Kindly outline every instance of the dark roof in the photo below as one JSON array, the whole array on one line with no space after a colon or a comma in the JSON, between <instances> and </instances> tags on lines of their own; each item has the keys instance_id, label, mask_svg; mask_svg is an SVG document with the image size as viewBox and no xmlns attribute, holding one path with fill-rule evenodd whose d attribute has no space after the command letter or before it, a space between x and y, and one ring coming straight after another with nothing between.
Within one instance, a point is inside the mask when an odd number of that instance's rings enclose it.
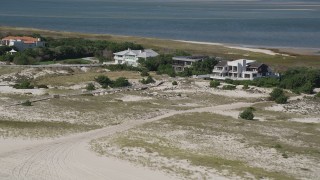
<instances>
[{"instance_id":1,"label":"dark roof","mask_svg":"<svg viewBox=\"0 0 320 180\"><path fill-rule=\"evenodd\" d=\"M202 60L208 58L208 56L177 56L172 58L173 60L188 61L194 62Z\"/></svg>"},{"instance_id":2,"label":"dark roof","mask_svg":"<svg viewBox=\"0 0 320 180\"><path fill-rule=\"evenodd\" d=\"M258 68L263 65L265 64L257 62L253 62L251 63L246 64L249 66L247 67L254 68Z\"/></svg>"},{"instance_id":3,"label":"dark roof","mask_svg":"<svg viewBox=\"0 0 320 180\"><path fill-rule=\"evenodd\" d=\"M227 61L225 60L221 60L221 62L220 60L216 66L220 66L223 67L227 65Z\"/></svg>"}]
</instances>

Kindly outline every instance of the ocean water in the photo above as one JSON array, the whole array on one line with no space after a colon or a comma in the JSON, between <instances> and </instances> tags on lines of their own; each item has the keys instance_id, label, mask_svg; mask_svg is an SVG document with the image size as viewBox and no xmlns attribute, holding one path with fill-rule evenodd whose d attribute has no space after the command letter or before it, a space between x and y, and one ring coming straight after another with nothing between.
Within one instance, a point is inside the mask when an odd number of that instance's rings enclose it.
<instances>
[{"instance_id":1,"label":"ocean water","mask_svg":"<svg viewBox=\"0 0 320 180\"><path fill-rule=\"evenodd\" d=\"M0 25L26 27L30 27L53 30L105 34L128 35L183 40L228 43L248 45L282 47L293 47L320 48L320 0L203 0L127 0L4 0L0 6Z\"/></svg>"}]
</instances>

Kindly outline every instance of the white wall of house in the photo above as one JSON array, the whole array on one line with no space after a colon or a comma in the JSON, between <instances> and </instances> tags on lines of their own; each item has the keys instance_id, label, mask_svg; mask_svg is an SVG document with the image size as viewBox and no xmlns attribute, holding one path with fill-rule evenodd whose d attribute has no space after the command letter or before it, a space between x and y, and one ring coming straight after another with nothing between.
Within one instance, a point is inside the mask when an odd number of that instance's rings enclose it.
<instances>
[{"instance_id":1,"label":"white wall of house","mask_svg":"<svg viewBox=\"0 0 320 180\"><path fill-rule=\"evenodd\" d=\"M241 80L252 80L256 78L262 77L262 75L255 69L252 71L247 71L247 65L250 63L252 63L256 61L254 60L239 59L239 60L232 61L228 61L225 66L215 66L211 75L210 76L211 79L218 79L222 80L226 79Z\"/></svg>"},{"instance_id":2,"label":"white wall of house","mask_svg":"<svg viewBox=\"0 0 320 180\"><path fill-rule=\"evenodd\" d=\"M114 54L114 59L116 64L126 64L134 66L138 66L139 64L138 62L139 58L143 58L145 59L149 57L155 57L159 55L159 54L154 51L150 49L142 50L133 50L129 49L127 50L115 53Z\"/></svg>"},{"instance_id":3,"label":"white wall of house","mask_svg":"<svg viewBox=\"0 0 320 180\"><path fill-rule=\"evenodd\" d=\"M30 48L40 47L44 47L45 43L41 41L36 42L32 43L24 43L24 41L19 40L15 40L14 39L10 40L6 40L2 42L3 45L12 46L14 46L20 51Z\"/></svg>"}]
</instances>

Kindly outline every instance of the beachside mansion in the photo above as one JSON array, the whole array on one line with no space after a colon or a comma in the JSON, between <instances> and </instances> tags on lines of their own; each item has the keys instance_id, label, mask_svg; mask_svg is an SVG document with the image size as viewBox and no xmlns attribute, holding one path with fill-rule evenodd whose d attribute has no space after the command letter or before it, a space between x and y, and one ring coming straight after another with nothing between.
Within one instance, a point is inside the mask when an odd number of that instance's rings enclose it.
<instances>
[{"instance_id":1,"label":"beachside mansion","mask_svg":"<svg viewBox=\"0 0 320 180\"><path fill-rule=\"evenodd\" d=\"M256 60L239 59L238 60L230 61L226 61L224 60L219 62L214 68L211 75L210 76L211 79L216 79L223 80L227 79L240 80L252 80L256 78L263 77L271 76L275 76L275 75L268 66L268 65L261 63L254 61Z\"/></svg>"},{"instance_id":2,"label":"beachside mansion","mask_svg":"<svg viewBox=\"0 0 320 180\"><path fill-rule=\"evenodd\" d=\"M1 38L1 43L0 45L10 46L14 46L15 47L20 51L22 51L29 48L39 47L43 47L45 46L45 42L41 41L41 39L40 38L36 38L27 36L8 36L2 39Z\"/></svg>"},{"instance_id":3,"label":"beachside mansion","mask_svg":"<svg viewBox=\"0 0 320 180\"><path fill-rule=\"evenodd\" d=\"M151 57L155 57L159 55L159 54L151 49L137 50L133 50L129 49L127 50L115 53L114 54L114 59L116 64L125 64L134 66L138 66L139 64L138 62L139 58L147 59L147 58Z\"/></svg>"}]
</instances>

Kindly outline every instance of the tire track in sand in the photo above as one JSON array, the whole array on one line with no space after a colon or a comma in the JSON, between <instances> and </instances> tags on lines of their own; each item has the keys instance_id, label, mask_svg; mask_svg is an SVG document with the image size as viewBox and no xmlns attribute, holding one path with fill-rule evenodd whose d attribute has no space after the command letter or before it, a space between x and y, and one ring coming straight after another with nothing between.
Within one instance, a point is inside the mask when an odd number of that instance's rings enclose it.
<instances>
[{"instance_id":1,"label":"tire track in sand","mask_svg":"<svg viewBox=\"0 0 320 180\"><path fill-rule=\"evenodd\" d=\"M155 121L172 116L180 114L198 112L211 112L224 115L228 115L228 110L237 109L243 107L251 106L253 103L235 103L233 104L221 105L209 107L197 108L189 110L179 111L171 111L165 114L148 119L138 120L132 120L121 124L70 136L48 141L40 144L32 145L23 148L8 152L0 153L0 179L86 179L105 179L103 180L124 179L138 180L145 179L173 179L162 172L154 171L144 167L138 167L128 162L107 157L101 157L90 151L89 142L94 139L101 137L113 135L118 132L122 132L143 124L149 122Z\"/></svg>"}]
</instances>

